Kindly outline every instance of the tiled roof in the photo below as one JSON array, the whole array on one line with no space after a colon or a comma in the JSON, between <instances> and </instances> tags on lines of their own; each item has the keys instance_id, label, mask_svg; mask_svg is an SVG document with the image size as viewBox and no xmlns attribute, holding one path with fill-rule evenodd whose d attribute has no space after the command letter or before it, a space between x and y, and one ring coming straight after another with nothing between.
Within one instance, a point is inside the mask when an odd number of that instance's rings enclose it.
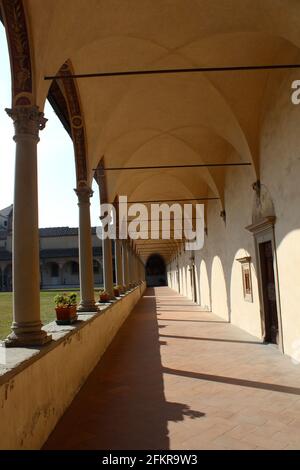
<instances>
[{"instance_id":1,"label":"tiled roof","mask_svg":"<svg viewBox=\"0 0 300 470\"><path fill-rule=\"evenodd\" d=\"M65 249L46 249L40 251L40 259L59 258L79 258L79 250L76 248L69 248ZM0 261L6 261L12 259L12 253L4 249L0 248ZM102 247L93 247L93 256L102 256Z\"/></svg>"},{"instance_id":2,"label":"tiled roof","mask_svg":"<svg viewBox=\"0 0 300 470\"><path fill-rule=\"evenodd\" d=\"M73 236L77 236L78 234L78 228L74 227L50 227L48 228L41 228L39 229L39 233L40 237L54 237ZM92 234L96 234L96 229L94 226L92 229Z\"/></svg>"},{"instance_id":3,"label":"tiled roof","mask_svg":"<svg viewBox=\"0 0 300 470\"><path fill-rule=\"evenodd\" d=\"M40 237L56 237L67 236L74 236L78 235L78 228L62 227L50 227L48 228L43 228L39 229L39 233Z\"/></svg>"},{"instance_id":4,"label":"tiled roof","mask_svg":"<svg viewBox=\"0 0 300 470\"><path fill-rule=\"evenodd\" d=\"M0 211L0 215L2 215L4 217L8 217L10 214L13 208L13 205L11 205L1 210Z\"/></svg>"},{"instance_id":5,"label":"tiled roof","mask_svg":"<svg viewBox=\"0 0 300 470\"><path fill-rule=\"evenodd\" d=\"M41 259L70 257L77 258L79 257L79 250L76 248L69 248L65 249L49 249L41 250L40 255ZM101 247L93 247L93 255L96 256L100 256L102 255L102 251Z\"/></svg>"}]
</instances>

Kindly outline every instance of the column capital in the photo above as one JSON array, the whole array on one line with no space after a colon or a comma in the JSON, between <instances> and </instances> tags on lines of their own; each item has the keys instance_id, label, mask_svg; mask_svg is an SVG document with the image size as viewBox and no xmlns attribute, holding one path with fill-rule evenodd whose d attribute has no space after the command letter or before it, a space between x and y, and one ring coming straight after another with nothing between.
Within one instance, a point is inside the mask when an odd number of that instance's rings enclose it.
<instances>
[{"instance_id":1,"label":"column capital","mask_svg":"<svg viewBox=\"0 0 300 470\"><path fill-rule=\"evenodd\" d=\"M78 203L80 204L85 203L89 203L90 197L94 196L93 195L93 192L91 188L85 183L79 183L78 187L75 189L74 190L78 198Z\"/></svg>"},{"instance_id":2,"label":"column capital","mask_svg":"<svg viewBox=\"0 0 300 470\"><path fill-rule=\"evenodd\" d=\"M39 131L44 129L48 120L44 117L44 113L39 111L39 107L34 105L35 106L16 106L13 108L6 108L5 110L10 118L14 121L15 132L14 141L21 135L25 135L30 136L38 140L39 138Z\"/></svg>"}]
</instances>

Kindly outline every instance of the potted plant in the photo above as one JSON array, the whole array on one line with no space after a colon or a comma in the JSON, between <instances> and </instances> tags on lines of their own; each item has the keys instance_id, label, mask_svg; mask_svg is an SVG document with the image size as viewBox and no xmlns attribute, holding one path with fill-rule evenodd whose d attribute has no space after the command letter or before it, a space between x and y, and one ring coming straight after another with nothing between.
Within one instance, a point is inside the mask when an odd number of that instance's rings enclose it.
<instances>
[{"instance_id":1,"label":"potted plant","mask_svg":"<svg viewBox=\"0 0 300 470\"><path fill-rule=\"evenodd\" d=\"M110 298L110 296L108 292L104 289L100 289L99 291L99 295L100 301L101 303L105 303L109 302Z\"/></svg>"},{"instance_id":2,"label":"potted plant","mask_svg":"<svg viewBox=\"0 0 300 470\"><path fill-rule=\"evenodd\" d=\"M74 323L77 319L77 293L63 293L55 296L54 300L56 307L55 306L57 320L55 321L59 325L63 325L70 324Z\"/></svg>"},{"instance_id":3,"label":"potted plant","mask_svg":"<svg viewBox=\"0 0 300 470\"><path fill-rule=\"evenodd\" d=\"M113 291L114 291L114 295L115 297L119 297L122 291L123 290L121 285L115 285Z\"/></svg>"}]
</instances>

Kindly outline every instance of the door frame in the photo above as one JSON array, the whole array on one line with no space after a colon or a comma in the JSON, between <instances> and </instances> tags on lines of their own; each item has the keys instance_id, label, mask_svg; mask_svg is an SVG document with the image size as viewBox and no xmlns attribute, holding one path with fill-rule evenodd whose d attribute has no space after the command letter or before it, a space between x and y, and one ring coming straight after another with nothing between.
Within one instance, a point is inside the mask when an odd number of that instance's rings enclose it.
<instances>
[{"instance_id":1,"label":"door frame","mask_svg":"<svg viewBox=\"0 0 300 470\"><path fill-rule=\"evenodd\" d=\"M198 301L198 294L197 290L196 275L196 268L194 260L191 267L191 272L193 288L193 300L197 305Z\"/></svg>"},{"instance_id":2,"label":"door frame","mask_svg":"<svg viewBox=\"0 0 300 470\"><path fill-rule=\"evenodd\" d=\"M179 294L181 292L180 283L180 272L178 263L177 262L176 269L176 279L178 286L178 290Z\"/></svg>"},{"instance_id":3,"label":"door frame","mask_svg":"<svg viewBox=\"0 0 300 470\"><path fill-rule=\"evenodd\" d=\"M275 286L276 302L278 321L278 347L281 352L284 353L283 331L282 324L280 293L278 271L276 246L275 235L275 228L276 216L270 216L262 219L258 222L246 227L247 230L251 232L254 236L257 271L258 286L260 305L260 310L262 334L265 339L266 333L266 320L265 305L263 293L263 286L260 254L259 245L266 242L271 242L273 259L273 265Z\"/></svg>"},{"instance_id":4,"label":"door frame","mask_svg":"<svg viewBox=\"0 0 300 470\"><path fill-rule=\"evenodd\" d=\"M195 270L196 270L194 254L194 252L190 258L190 263L189 268L191 285L192 297L193 300L197 305L198 301L198 295L196 281L196 274Z\"/></svg>"}]
</instances>

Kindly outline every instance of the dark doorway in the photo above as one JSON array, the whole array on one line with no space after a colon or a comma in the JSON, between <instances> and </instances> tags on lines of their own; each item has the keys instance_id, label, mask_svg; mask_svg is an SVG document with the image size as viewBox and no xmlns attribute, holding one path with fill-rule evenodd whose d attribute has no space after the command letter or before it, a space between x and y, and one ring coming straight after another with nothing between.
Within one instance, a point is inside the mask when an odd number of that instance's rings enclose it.
<instances>
[{"instance_id":1,"label":"dark doorway","mask_svg":"<svg viewBox=\"0 0 300 470\"><path fill-rule=\"evenodd\" d=\"M147 287L167 286L166 271L166 266L164 261L162 257L157 254L153 254L155 255L150 256L146 264L146 277Z\"/></svg>"},{"instance_id":2,"label":"dark doorway","mask_svg":"<svg viewBox=\"0 0 300 470\"><path fill-rule=\"evenodd\" d=\"M265 335L265 341L274 344L279 344L279 332L278 319L275 284L273 250L271 241L267 241L259 244L259 251L261 272L262 290L264 309Z\"/></svg>"},{"instance_id":3,"label":"dark doorway","mask_svg":"<svg viewBox=\"0 0 300 470\"><path fill-rule=\"evenodd\" d=\"M193 299L194 302L197 303L197 288L196 281L195 266L194 261L193 263L190 269L191 269L191 283Z\"/></svg>"}]
</instances>

